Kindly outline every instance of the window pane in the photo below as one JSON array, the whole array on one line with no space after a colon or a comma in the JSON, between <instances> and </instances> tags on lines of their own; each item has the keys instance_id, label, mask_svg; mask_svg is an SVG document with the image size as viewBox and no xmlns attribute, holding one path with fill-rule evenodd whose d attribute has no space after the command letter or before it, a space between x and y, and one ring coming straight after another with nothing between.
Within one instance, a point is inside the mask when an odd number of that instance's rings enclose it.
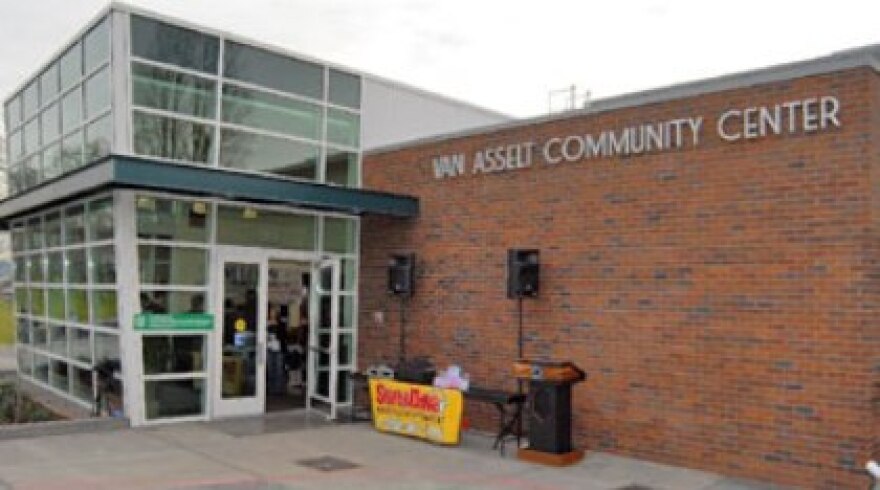
<instances>
[{"instance_id":1,"label":"window pane","mask_svg":"<svg viewBox=\"0 0 880 490\"><path fill-rule=\"evenodd\" d=\"M339 110L330 108L328 109L327 130L327 139L329 142L352 147L358 147L360 134L359 116L354 114Z\"/></svg>"},{"instance_id":2,"label":"window pane","mask_svg":"<svg viewBox=\"0 0 880 490\"><path fill-rule=\"evenodd\" d=\"M63 271L64 267L63 252L52 252L47 254L48 262L48 278L47 282L59 284L63 282Z\"/></svg>"},{"instance_id":3,"label":"window pane","mask_svg":"<svg viewBox=\"0 0 880 490\"><path fill-rule=\"evenodd\" d=\"M89 232L88 236L90 241L108 240L113 238L113 210L111 198L105 198L100 200L89 202L88 213Z\"/></svg>"},{"instance_id":4,"label":"window pane","mask_svg":"<svg viewBox=\"0 0 880 490\"><path fill-rule=\"evenodd\" d=\"M61 143L56 143L46 148L42 155L43 167L43 176L46 180L51 179L60 175L64 172L63 163L61 153Z\"/></svg>"},{"instance_id":5,"label":"window pane","mask_svg":"<svg viewBox=\"0 0 880 490\"><path fill-rule=\"evenodd\" d=\"M34 218L28 221L27 226L25 230L27 243L28 248L32 250L43 248L43 229L42 220L39 218Z\"/></svg>"},{"instance_id":6,"label":"window pane","mask_svg":"<svg viewBox=\"0 0 880 490\"><path fill-rule=\"evenodd\" d=\"M41 89L41 93L43 101L43 104L45 104L55 97L57 96L59 87L59 73L57 64L53 63L50 67L46 69L40 78Z\"/></svg>"},{"instance_id":7,"label":"window pane","mask_svg":"<svg viewBox=\"0 0 880 490\"><path fill-rule=\"evenodd\" d=\"M67 332L64 326L51 325L49 329L50 339L50 352L67 358Z\"/></svg>"},{"instance_id":8,"label":"window pane","mask_svg":"<svg viewBox=\"0 0 880 490\"><path fill-rule=\"evenodd\" d=\"M317 161L319 153L317 146L296 141L224 129L221 138L220 165L226 167L275 173L295 177L312 180L316 178Z\"/></svg>"},{"instance_id":9,"label":"window pane","mask_svg":"<svg viewBox=\"0 0 880 490\"><path fill-rule=\"evenodd\" d=\"M330 69L329 82L329 102L355 109L360 109L361 82L358 76Z\"/></svg>"},{"instance_id":10,"label":"window pane","mask_svg":"<svg viewBox=\"0 0 880 490\"><path fill-rule=\"evenodd\" d=\"M35 186L40 183L42 179L41 162L41 154L36 154L25 160L22 168L23 174L22 180L25 188L30 188Z\"/></svg>"},{"instance_id":11,"label":"window pane","mask_svg":"<svg viewBox=\"0 0 880 490\"><path fill-rule=\"evenodd\" d=\"M62 232L60 212L54 212L45 216L45 239L47 247L57 247L62 245Z\"/></svg>"},{"instance_id":12,"label":"window pane","mask_svg":"<svg viewBox=\"0 0 880 490\"><path fill-rule=\"evenodd\" d=\"M15 282L22 282L26 281L26 262L24 257L20 256L15 258ZM14 250L18 251L21 249L14 248Z\"/></svg>"},{"instance_id":13,"label":"window pane","mask_svg":"<svg viewBox=\"0 0 880 490\"><path fill-rule=\"evenodd\" d=\"M355 250L356 238L356 221L348 219L326 217L324 220L324 251L342 253L353 253Z\"/></svg>"},{"instance_id":14,"label":"window pane","mask_svg":"<svg viewBox=\"0 0 880 490\"><path fill-rule=\"evenodd\" d=\"M24 179L24 168L21 166L14 166L9 169L9 178L8 182L11 194L16 194L24 190L25 186Z\"/></svg>"},{"instance_id":15,"label":"window pane","mask_svg":"<svg viewBox=\"0 0 880 490\"><path fill-rule=\"evenodd\" d=\"M218 243L236 245L275 248L307 250L315 250L315 216L289 214L258 209L226 206L219 206L217 238Z\"/></svg>"},{"instance_id":16,"label":"window pane","mask_svg":"<svg viewBox=\"0 0 880 490\"><path fill-rule=\"evenodd\" d=\"M89 364L92 364L91 343L91 334L89 330L71 327L69 331L70 343L70 357L75 360Z\"/></svg>"},{"instance_id":17,"label":"window pane","mask_svg":"<svg viewBox=\"0 0 880 490\"><path fill-rule=\"evenodd\" d=\"M354 318L355 314L354 307L354 297L346 295L347 296L338 296L337 300L338 302L338 322L339 328L353 328L354 324Z\"/></svg>"},{"instance_id":18,"label":"window pane","mask_svg":"<svg viewBox=\"0 0 880 490\"><path fill-rule=\"evenodd\" d=\"M61 109L62 113L62 132L66 133L71 130L80 125L82 121L82 91L80 86L63 96Z\"/></svg>"},{"instance_id":19,"label":"window pane","mask_svg":"<svg viewBox=\"0 0 880 490\"><path fill-rule=\"evenodd\" d=\"M213 126L135 112L133 116L134 122L134 151L138 154L201 163L207 163L211 161L214 133Z\"/></svg>"},{"instance_id":20,"label":"window pane","mask_svg":"<svg viewBox=\"0 0 880 490\"><path fill-rule=\"evenodd\" d=\"M64 236L66 245L73 245L85 242L85 210L84 205L78 205L66 209L64 221Z\"/></svg>"},{"instance_id":21,"label":"window pane","mask_svg":"<svg viewBox=\"0 0 880 490\"><path fill-rule=\"evenodd\" d=\"M23 93L23 99L24 119L26 120L35 115L38 110L40 105L38 85L38 80L33 80L25 89Z\"/></svg>"},{"instance_id":22,"label":"window pane","mask_svg":"<svg viewBox=\"0 0 880 490\"><path fill-rule=\"evenodd\" d=\"M66 251L67 282L71 284L87 284L87 264L86 253L84 249L72 249Z\"/></svg>"},{"instance_id":23,"label":"window pane","mask_svg":"<svg viewBox=\"0 0 880 490\"><path fill-rule=\"evenodd\" d=\"M88 402L94 402L92 371L83 369L75 366L71 366L71 376L71 394L81 400Z\"/></svg>"},{"instance_id":24,"label":"window pane","mask_svg":"<svg viewBox=\"0 0 880 490\"><path fill-rule=\"evenodd\" d=\"M145 375L158 374L185 373L204 372L205 350L204 335L145 336L142 337L143 367Z\"/></svg>"},{"instance_id":25,"label":"window pane","mask_svg":"<svg viewBox=\"0 0 880 490\"><path fill-rule=\"evenodd\" d=\"M9 152L14 161L20 160L24 153L23 131L17 131L19 132L12 133L9 138L9 143L10 147Z\"/></svg>"},{"instance_id":26,"label":"window pane","mask_svg":"<svg viewBox=\"0 0 880 490\"><path fill-rule=\"evenodd\" d=\"M328 147L326 161L326 182L355 188L358 184L358 153L340 151Z\"/></svg>"},{"instance_id":27,"label":"window pane","mask_svg":"<svg viewBox=\"0 0 880 490\"><path fill-rule=\"evenodd\" d=\"M207 252L201 249L165 246L139 245L139 256L140 283L155 285L194 285L199 286L206 285Z\"/></svg>"},{"instance_id":28,"label":"window pane","mask_svg":"<svg viewBox=\"0 0 880 490\"><path fill-rule=\"evenodd\" d=\"M197 201L181 201L143 196L137 196L137 232L139 238L197 242L206 242L208 238L208 226L210 215L210 207L208 203Z\"/></svg>"},{"instance_id":29,"label":"window pane","mask_svg":"<svg viewBox=\"0 0 880 490\"><path fill-rule=\"evenodd\" d=\"M215 82L186 74L149 66L138 63L132 63L133 104L141 106L165 110L199 117L214 118L216 102Z\"/></svg>"},{"instance_id":30,"label":"window pane","mask_svg":"<svg viewBox=\"0 0 880 490\"><path fill-rule=\"evenodd\" d=\"M49 377L49 360L46 356L34 353L34 378L45 383L48 383Z\"/></svg>"},{"instance_id":31,"label":"window pane","mask_svg":"<svg viewBox=\"0 0 880 490\"><path fill-rule=\"evenodd\" d=\"M35 118L24 126L24 144L23 153L26 155L30 155L39 149L40 144L39 118Z\"/></svg>"},{"instance_id":32,"label":"window pane","mask_svg":"<svg viewBox=\"0 0 880 490\"><path fill-rule=\"evenodd\" d=\"M50 318L62 321L66 319L65 308L65 297L63 289L48 289L48 314Z\"/></svg>"},{"instance_id":33,"label":"window pane","mask_svg":"<svg viewBox=\"0 0 880 490\"><path fill-rule=\"evenodd\" d=\"M106 291L100 290L94 290L92 293L92 301L93 323L101 326L114 327L118 326L117 303L117 297L115 289Z\"/></svg>"},{"instance_id":34,"label":"window pane","mask_svg":"<svg viewBox=\"0 0 880 490\"><path fill-rule=\"evenodd\" d=\"M27 345L31 343L31 338L30 321L26 318L18 318L17 325L17 342L20 344Z\"/></svg>"},{"instance_id":35,"label":"window pane","mask_svg":"<svg viewBox=\"0 0 880 490\"><path fill-rule=\"evenodd\" d=\"M25 314L29 312L30 302L29 297L29 293L27 289L23 287L18 287L15 291L16 312L21 313Z\"/></svg>"},{"instance_id":36,"label":"window pane","mask_svg":"<svg viewBox=\"0 0 880 490\"><path fill-rule=\"evenodd\" d=\"M91 248L91 256L93 271L92 282L95 284L115 284L116 280L116 273L114 248L111 244L110 246L96 247Z\"/></svg>"},{"instance_id":37,"label":"window pane","mask_svg":"<svg viewBox=\"0 0 880 490\"><path fill-rule=\"evenodd\" d=\"M322 112L321 106L267 93L226 85L223 89L223 116L224 120L232 123L314 139L320 139Z\"/></svg>"},{"instance_id":38,"label":"window pane","mask_svg":"<svg viewBox=\"0 0 880 490\"><path fill-rule=\"evenodd\" d=\"M32 283L39 282L43 282L44 278L44 267L43 258L42 254L39 253L32 255L28 258L29 264L29 281Z\"/></svg>"},{"instance_id":39,"label":"window pane","mask_svg":"<svg viewBox=\"0 0 880 490\"><path fill-rule=\"evenodd\" d=\"M85 161L90 162L94 161L109 154L110 152L112 137L112 122L109 114L92 123L87 127L86 132Z\"/></svg>"},{"instance_id":40,"label":"window pane","mask_svg":"<svg viewBox=\"0 0 880 490\"><path fill-rule=\"evenodd\" d=\"M84 50L85 72L88 73L110 59L110 43L109 22L106 18L87 33L84 39Z\"/></svg>"},{"instance_id":41,"label":"window pane","mask_svg":"<svg viewBox=\"0 0 880 490\"><path fill-rule=\"evenodd\" d=\"M33 322L32 337L34 347L37 347L48 351L48 331L46 325L42 322L36 321Z\"/></svg>"},{"instance_id":42,"label":"window pane","mask_svg":"<svg viewBox=\"0 0 880 490\"><path fill-rule=\"evenodd\" d=\"M204 413L205 388L203 379L188 379L186 380L156 381L146 381L144 387L144 393L146 409L146 416L148 420L171 417L195 416Z\"/></svg>"},{"instance_id":43,"label":"window pane","mask_svg":"<svg viewBox=\"0 0 880 490\"><path fill-rule=\"evenodd\" d=\"M21 111L21 96L19 95L14 98L10 101L6 107L6 115L10 130L16 127L22 122Z\"/></svg>"},{"instance_id":44,"label":"window pane","mask_svg":"<svg viewBox=\"0 0 880 490\"><path fill-rule=\"evenodd\" d=\"M59 108L58 104L52 104L44 110L41 116L42 120L41 126L42 128L42 141L44 145L55 140L59 137L59 123Z\"/></svg>"},{"instance_id":45,"label":"window pane","mask_svg":"<svg viewBox=\"0 0 880 490\"><path fill-rule=\"evenodd\" d=\"M323 82L324 68L316 64L280 55L261 49L227 41L224 47L224 70L225 76L282 91L319 99L323 99Z\"/></svg>"},{"instance_id":46,"label":"window pane","mask_svg":"<svg viewBox=\"0 0 880 490\"><path fill-rule=\"evenodd\" d=\"M356 284L357 261L354 259L343 259L341 262L341 282L340 289L343 291L354 291Z\"/></svg>"},{"instance_id":47,"label":"window pane","mask_svg":"<svg viewBox=\"0 0 880 490\"><path fill-rule=\"evenodd\" d=\"M85 84L85 114L88 119L106 111L110 106L110 74L109 67L103 69L88 79Z\"/></svg>"},{"instance_id":48,"label":"window pane","mask_svg":"<svg viewBox=\"0 0 880 490\"><path fill-rule=\"evenodd\" d=\"M166 24L132 14L131 22L132 54L135 56L205 72L216 74L218 70L218 62L219 42L217 38L191 30Z\"/></svg>"},{"instance_id":49,"label":"window pane","mask_svg":"<svg viewBox=\"0 0 880 490\"><path fill-rule=\"evenodd\" d=\"M87 291L76 289L67 289L68 305L68 320L79 323L84 324L90 323L88 300L88 296Z\"/></svg>"},{"instance_id":50,"label":"window pane","mask_svg":"<svg viewBox=\"0 0 880 490\"><path fill-rule=\"evenodd\" d=\"M94 348L96 364L105 361L120 361L119 348L119 341L116 335L99 332L95 332L94 334L95 350Z\"/></svg>"},{"instance_id":51,"label":"window pane","mask_svg":"<svg viewBox=\"0 0 880 490\"><path fill-rule=\"evenodd\" d=\"M205 294L201 292L171 291L148 291L140 293L141 311L148 313L176 314L177 313L205 313L206 304L205 299Z\"/></svg>"},{"instance_id":52,"label":"window pane","mask_svg":"<svg viewBox=\"0 0 880 490\"><path fill-rule=\"evenodd\" d=\"M60 68L61 90L65 90L76 84L82 78L82 59L81 44L76 42L63 56L59 64Z\"/></svg>"},{"instance_id":53,"label":"window pane","mask_svg":"<svg viewBox=\"0 0 880 490\"><path fill-rule=\"evenodd\" d=\"M46 314L45 301L45 290L41 288L31 288L30 291L31 306L30 311L33 316L43 316Z\"/></svg>"},{"instance_id":54,"label":"window pane","mask_svg":"<svg viewBox=\"0 0 880 490\"><path fill-rule=\"evenodd\" d=\"M68 377L68 367L67 363L52 359L51 362L51 385L57 389L67 393L69 384Z\"/></svg>"},{"instance_id":55,"label":"window pane","mask_svg":"<svg viewBox=\"0 0 880 490\"><path fill-rule=\"evenodd\" d=\"M83 164L83 131L78 131L63 140L61 158L63 171L68 171L77 168Z\"/></svg>"},{"instance_id":56,"label":"window pane","mask_svg":"<svg viewBox=\"0 0 880 490\"><path fill-rule=\"evenodd\" d=\"M18 366L19 372L28 376L32 376L33 364L33 354L30 350L22 349L18 351L17 355L18 361Z\"/></svg>"},{"instance_id":57,"label":"window pane","mask_svg":"<svg viewBox=\"0 0 880 490\"><path fill-rule=\"evenodd\" d=\"M27 248L27 241L26 229L23 224L18 224L13 227L12 234L12 241L13 249L16 253L20 253Z\"/></svg>"}]
</instances>

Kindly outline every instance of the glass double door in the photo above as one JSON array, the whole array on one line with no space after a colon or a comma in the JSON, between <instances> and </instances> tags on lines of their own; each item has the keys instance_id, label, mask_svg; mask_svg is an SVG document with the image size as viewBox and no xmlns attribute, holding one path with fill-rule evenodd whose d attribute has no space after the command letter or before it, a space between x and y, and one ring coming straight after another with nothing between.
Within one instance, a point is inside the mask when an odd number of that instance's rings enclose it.
<instances>
[{"instance_id":1,"label":"glass double door","mask_svg":"<svg viewBox=\"0 0 880 490\"><path fill-rule=\"evenodd\" d=\"M260 414L273 406L287 408L305 407L322 412L329 418L335 418L340 405L350 398L349 375L341 372L348 365L352 347L339 339L346 331L340 324L340 260L331 258L315 261L313 256L291 252L280 252L234 247L218 247L215 265L215 346L213 416L217 418ZM340 395L339 388L349 391Z\"/></svg>"}]
</instances>

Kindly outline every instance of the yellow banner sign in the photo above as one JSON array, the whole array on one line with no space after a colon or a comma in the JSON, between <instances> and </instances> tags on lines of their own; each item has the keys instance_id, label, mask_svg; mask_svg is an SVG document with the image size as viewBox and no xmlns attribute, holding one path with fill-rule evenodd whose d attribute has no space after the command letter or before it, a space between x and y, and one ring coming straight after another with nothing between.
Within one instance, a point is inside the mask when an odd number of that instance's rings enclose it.
<instances>
[{"instance_id":1,"label":"yellow banner sign","mask_svg":"<svg viewBox=\"0 0 880 490\"><path fill-rule=\"evenodd\" d=\"M443 444L458 444L459 440L463 403L462 393L458 390L438 388L383 379L370 379L369 383L374 426L380 431L397 433L420 438Z\"/></svg>"}]
</instances>

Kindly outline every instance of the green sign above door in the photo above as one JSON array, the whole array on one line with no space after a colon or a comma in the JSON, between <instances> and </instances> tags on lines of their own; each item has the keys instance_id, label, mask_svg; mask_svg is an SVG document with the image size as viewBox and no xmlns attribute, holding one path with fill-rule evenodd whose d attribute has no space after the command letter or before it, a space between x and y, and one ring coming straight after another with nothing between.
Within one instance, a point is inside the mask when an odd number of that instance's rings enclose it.
<instances>
[{"instance_id":1,"label":"green sign above door","mask_svg":"<svg viewBox=\"0 0 880 490\"><path fill-rule=\"evenodd\" d=\"M214 322L213 315L209 314L193 313L169 314L164 314L142 313L134 316L134 329L144 331L171 330L196 331L209 331L213 329Z\"/></svg>"}]
</instances>

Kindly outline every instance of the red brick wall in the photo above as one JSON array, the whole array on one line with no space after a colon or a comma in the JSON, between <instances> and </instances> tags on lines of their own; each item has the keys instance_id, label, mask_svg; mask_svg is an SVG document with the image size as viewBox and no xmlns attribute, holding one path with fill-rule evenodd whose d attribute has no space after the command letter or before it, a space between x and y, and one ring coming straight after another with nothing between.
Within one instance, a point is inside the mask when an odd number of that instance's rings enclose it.
<instances>
[{"instance_id":1,"label":"red brick wall","mask_svg":"<svg viewBox=\"0 0 880 490\"><path fill-rule=\"evenodd\" d=\"M481 385L514 387L510 366L516 355L516 306L505 297L506 249L520 246L541 249L541 297L525 301L526 356L571 360L587 370L589 379L574 390L576 442L587 448L776 482L823 488L851 488L867 482L858 474L880 434L876 400L880 386L880 337L878 333L878 195L880 155L876 128L880 127L880 82L871 70L859 69L498 131L366 156L364 164L365 187L415 195L421 201L421 216L410 221L370 217L362 225L360 365L394 358L398 346L397 303L385 295L385 267L390 253L412 251L418 254L417 291L409 310L408 353L429 356L440 366L457 362ZM490 146L578 134L694 115L705 115L703 139L698 148L623 158L605 158L548 166L537 160L529 169L435 181L430 158L458 152L472 153ZM842 128L809 135L781 135L731 144L715 136L714 117L727 109L776 103L829 94L840 99Z\"/></svg>"}]
</instances>

